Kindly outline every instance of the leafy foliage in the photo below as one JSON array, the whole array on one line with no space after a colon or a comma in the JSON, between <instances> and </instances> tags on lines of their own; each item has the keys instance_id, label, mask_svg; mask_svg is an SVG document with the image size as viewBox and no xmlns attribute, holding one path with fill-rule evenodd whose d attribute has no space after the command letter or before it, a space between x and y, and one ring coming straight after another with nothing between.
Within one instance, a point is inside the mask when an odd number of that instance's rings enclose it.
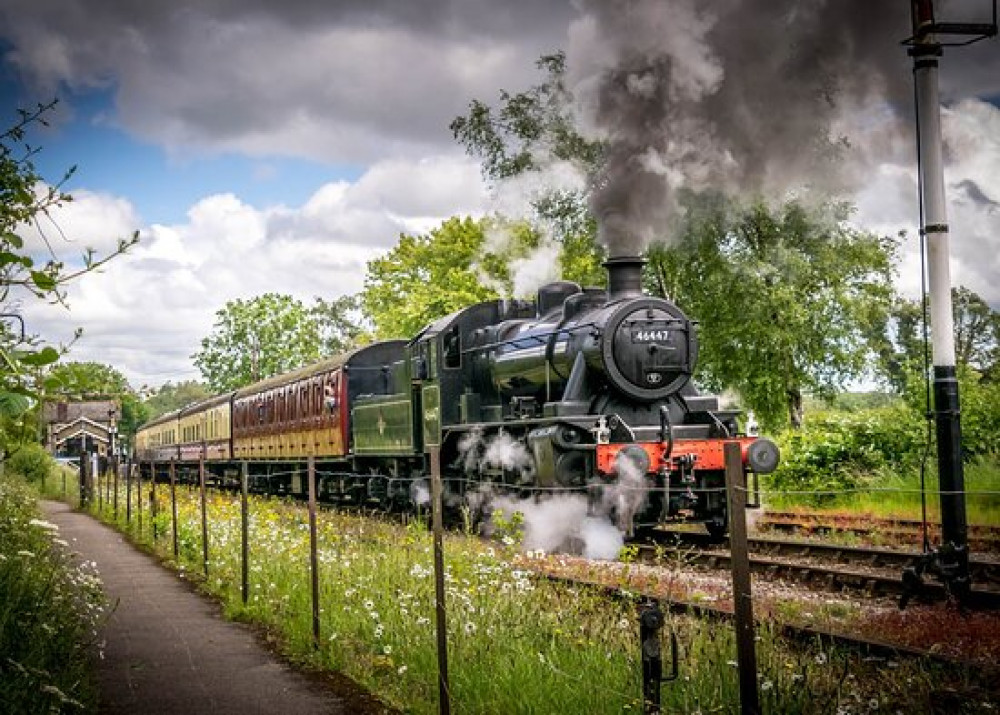
<instances>
[{"instance_id":1,"label":"leafy foliage","mask_svg":"<svg viewBox=\"0 0 1000 715\"><path fill-rule=\"evenodd\" d=\"M252 299L229 301L223 309L216 312L216 321L212 334L201 341L202 349L193 356L194 362L211 389L216 392L226 392L320 359L320 339L318 326L301 302L287 295L268 293Z\"/></svg>"},{"instance_id":2,"label":"leafy foliage","mask_svg":"<svg viewBox=\"0 0 1000 715\"><path fill-rule=\"evenodd\" d=\"M93 634L106 616L106 602L93 568L85 562L73 565L69 549L58 547L53 541L58 535L57 527L38 518L37 495L11 468L9 474L0 476L0 560L0 597L4 606L0 611L0 650L3 654L3 666L0 670L0 702L7 713L60 713L96 711L97 693L91 666Z\"/></svg>"},{"instance_id":3,"label":"leafy foliage","mask_svg":"<svg viewBox=\"0 0 1000 715\"><path fill-rule=\"evenodd\" d=\"M190 404L209 398L213 393L202 383L195 381L184 381L174 384L168 381L157 390L148 396L143 405L146 411L147 420L151 420L169 412L180 409Z\"/></svg>"},{"instance_id":4,"label":"leafy foliage","mask_svg":"<svg viewBox=\"0 0 1000 715\"><path fill-rule=\"evenodd\" d=\"M9 469L13 473L20 475L30 482L41 483L55 476L56 466L55 461L42 445L37 443L28 443L19 446L5 462L5 469Z\"/></svg>"},{"instance_id":5,"label":"leafy foliage","mask_svg":"<svg viewBox=\"0 0 1000 715\"><path fill-rule=\"evenodd\" d=\"M471 304L503 297L527 297L515 294L515 270L518 264L536 259L544 241L543 235L526 221L509 221L495 217L478 220L451 218L425 235L401 235L399 242L389 253L368 263L364 288L359 301L374 324L375 338L411 337L431 321ZM563 250L560 254L563 278L583 282L599 268L599 254L585 248L576 252Z\"/></svg>"},{"instance_id":6,"label":"leafy foliage","mask_svg":"<svg viewBox=\"0 0 1000 715\"><path fill-rule=\"evenodd\" d=\"M430 321L470 304L498 298L497 290L483 282L475 266L483 251L485 240L484 222L468 219L451 218L425 236L401 235L399 242L389 253L368 263L361 300L366 312L374 323L376 337L381 338L413 336ZM483 261L485 272L498 273L503 266L487 258Z\"/></svg>"},{"instance_id":7,"label":"leafy foliage","mask_svg":"<svg viewBox=\"0 0 1000 715\"><path fill-rule=\"evenodd\" d=\"M699 379L711 388L735 388L768 430L784 424L801 425L803 392L830 395L850 378L863 374L869 364L868 326L883 323L892 299L892 268L894 240L858 231L846 225L846 208L836 205L813 212L792 201L774 210L760 203L743 209L721 197L690 201L689 217L683 235L675 245L657 245L649 251L648 289L671 297L700 322Z\"/></svg>"},{"instance_id":8,"label":"leafy foliage","mask_svg":"<svg viewBox=\"0 0 1000 715\"><path fill-rule=\"evenodd\" d=\"M450 125L453 135L469 154L480 159L484 176L494 182L502 182L521 175L543 172L556 161L573 165L585 177L594 177L603 159L604 147L601 142L587 139L576 130L572 109L573 97L565 82L565 54L558 52L540 57L536 65L546 74L543 81L524 92L514 94L504 90L500 90L500 105L495 109L479 99L471 100L468 115L457 117ZM603 248L596 243L596 224L589 210L587 192L553 188L538 192L530 201L535 216L530 217L536 229L550 235L560 243L562 249L559 260L562 278L586 285L604 285L606 277L601 265L605 257Z\"/></svg>"},{"instance_id":9,"label":"leafy foliage","mask_svg":"<svg viewBox=\"0 0 1000 715\"><path fill-rule=\"evenodd\" d=\"M310 309L310 314L318 323L321 345L321 352L326 355L334 355L342 353L369 340L364 324L365 320L360 311L360 296L348 295L328 301L319 296L314 299L314 304Z\"/></svg>"},{"instance_id":10,"label":"leafy foliage","mask_svg":"<svg viewBox=\"0 0 1000 715\"><path fill-rule=\"evenodd\" d=\"M848 400L846 409L810 413L802 431L788 431L782 439L782 461L771 479L772 486L779 491L822 491L837 492L869 486L881 486L886 475L915 475L924 457L932 472L934 464L933 424L928 422L924 390L914 381L904 400L898 398L892 406L856 410ZM1000 384L982 379L971 367L964 366L959 369L963 458L967 465L994 464L1000 455ZM837 494L803 496L799 501L816 504L837 500Z\"/></svg>"},{"instance_id":11,"label":"leafy foliage","mask_svg":"<svg viewBox=\"0 0 1000 715\"><path fill-rule=\"evenodd\" d=\"M356 304L353 298L328 301L318 298L313 308L307 308L302 302L287 295L268 293L251 299L230 301L216 313L216 323L211 335L201 341L202 349L193 356L195 365L199 368L211 391L218 393L236 389L262 379L297 368L319 359L326 354L338 353L352 346L362 335L362 329L353 321L351 314Z\"/></svg>"},{"instance_id":12,"label":"leafy foliage","mask_svg":"<svg viewBox=\"0 0 1000 715\"><path fill-rule=\"evenodd\" d=\"M898 468L916 465L924 451L926 432L921 416L903 406L848 412L833 412L811 415L803 428L787 432L781 442L782 458L778 468L770 478L772 488L779 491L803 491L824 493L803 496L803 501L819 504L835 501L842 492L872 484L880 468Z\"/></svg>"},{"instance_id":13,"label":"leafy foliage","mask_svg":"<svg viewBox=\"0 0 1000 715\"><path fill-rule=\"evenodd\" d=\"M1000 456L1000 385L997 381L982 379L971 369L959 369L959 376L962 440L963 455L966 460L989 455L996 457Z\"/></svg>"},{"instance_id":14,"label":"leafy foliage","mask_svg":"<svg viewBox=\"0 0 1000 715\"><path fill-rule=\"evenodd\" d=\"M44 345L35 337L25 334L23 322L17 309L18 301L25 297L65 304L65 286L71 281L100 267L116 256L126 251L138 241L138 234L119 240L116 250L100 258L88 247L77 265L68 265L58 257L53 241L49 239L39 222L41 217L52 223L51 211L72 199L60 189L76 168L71 168L56 185L48 185L36 170L32 160L37 151L26 143L27 132L33 124L46 125L44 115L54 106L54 102L39 106L33 111L18 110L20 118L15 125L0 135L0 303L9 322L0 323L0 413L9 420L25 414L44 394L44 386L39 384L39 369L57 362L62 350ZM32 225L43 240L45 256L39 257L26 243L22 233Z\"/></svg>"},{"instance_id":15,"label":"leafy foliage","mask_svg":"<svg viewBox=\"0 0 1000 715\"><path fill-rule=\"evenodd\" d=\"M535 65L546 74L545 80L525 92L514 94L504 90L500 91L501 106L495 110L481 100L470 101L468 116L456 117L449 126L453 135L471 154L480 156L483 162L483 172L490 179L501 180L540 168L544 162L553 158L576 163L591 173L600 165L604 149L600 142L587 140L576 130L571 110L572 96L565 84L565 53L560 51L540 58Z\"/></svg>"},{"instance_id":16,"label":"leafy foliage","mask_svg":"<svg viewBox=\"0 0 1000 715\"><path fill-rule=\"evenodd\" d=\"M960 416L963 454L966 460L985 455L1000 456L1000 384L982 377L977 371L966 365L960 365L956 373L959 382ZM927 392L922 380L912 379L904 397L914 414L923 415L927 412Z\"/></svg>"},{"instance_id":17,"label":"leafy foliage","mask_svg":"<svg viewBox=\"0 0 1000 715\"><path fill-rule=\"evenodd\" d=\"M902 395L915 387L920 390L924 383L925 354L930 358L929 345L925 349L923 313L920 302L900 298L895 301L887 321L881 325L873 326L872 343L877 350L881 371L893 389ZM976 371L988 382L1000 378L1000 312L994 310L975 292L961 286L952 289L951 297L955 330L956 363L960 366L967 366Z\"/></svg>"},{"instance_id":18,"label":"leafy foliage","mask_svg":"<svg viewBox=\"0 0 1000 715\"><path fill-rule=\"evenodd\" d=\"M115 398L132 389L126 377L114 367L96 362L72 362L61 363L52 367L45 378L46 391L52 395L62 395L69 399L80 400L107 398Z\"/></svg>"}]
</instances>

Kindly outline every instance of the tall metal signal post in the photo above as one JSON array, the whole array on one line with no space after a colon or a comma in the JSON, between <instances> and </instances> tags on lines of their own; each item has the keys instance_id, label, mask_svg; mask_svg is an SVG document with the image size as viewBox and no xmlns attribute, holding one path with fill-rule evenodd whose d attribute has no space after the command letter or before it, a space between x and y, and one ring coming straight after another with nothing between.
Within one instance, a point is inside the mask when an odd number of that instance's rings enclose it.
<instances>
[{"instance_id":1,"label":"tall metal signal post","mask_svg":"<svg viewBox=\"0 0 1000 715\"><path fill-rule=\"evenodd\" d=\"M992 24L954 23L936 22L932 0L911 0L913 36L904 42L913 58L917 123L921 218L920 230L926 244L932 342L934 411L942 525L942 540L940 546L926 554L920 564L903 572L907 592L900 605L904 606L910 594L918 589L924 572L937 576L960 601L966 601L970 587L968 541L961 436L959 391L957 382L949 255L949 240L943 167L938 78L938 65L945 46L967 45L997 34L996 0L992 1Z\"/></svg>"}]
</instances>

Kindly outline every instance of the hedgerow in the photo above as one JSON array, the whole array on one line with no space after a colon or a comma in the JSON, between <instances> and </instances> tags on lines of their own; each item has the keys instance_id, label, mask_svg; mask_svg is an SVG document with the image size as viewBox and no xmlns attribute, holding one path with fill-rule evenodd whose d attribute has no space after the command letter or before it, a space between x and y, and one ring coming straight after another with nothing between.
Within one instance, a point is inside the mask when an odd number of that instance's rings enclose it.
<instances>
[{"instance_id":1,"label":"hedgerow","mask_svg":"<svg viewBox=\"0 0 1000 715\"><path fill-rule=\"evenodd\" d=\"M820 504L835 500L839 494L868 486L880 470L886 468L906 469L916 465L924 448L926 433L923 420L911 410L903 406L847 413L841 412L826 412L810 416L803 428L786 433L781 439L782 459L771 480L772 490L786 492L811 492L802 496L805 501Z\"/></svg>"}]
</instances>

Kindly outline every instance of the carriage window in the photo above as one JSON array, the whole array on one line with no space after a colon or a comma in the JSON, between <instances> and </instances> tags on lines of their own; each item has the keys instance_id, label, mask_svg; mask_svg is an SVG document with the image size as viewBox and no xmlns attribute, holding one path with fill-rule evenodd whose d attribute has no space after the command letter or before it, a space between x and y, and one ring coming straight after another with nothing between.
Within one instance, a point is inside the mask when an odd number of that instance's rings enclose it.
<instances>
[{"instance_id":1,"label":"carriage window","mask_svg":"<svg viewBox=\"0 0 1000 715\"><path fill-rule=\"evenodd\" d=\"M428 377L426 358L418 353L413 355L411 359L411 364L412 380L424 380Z\"/></svg>"},{"instance_id":2,"label":"carriage window","mask_svg":"<svg viewBox=\"0 0 1000 715\"><path fill-rule=\"evenodd\" d=\"M444 336L443 340L444 358L444 366L449 369L453 369L461 367L461 338L459 330L459 326L455 325Z\"/></svg>"},{"instance_id":3,"label":"carriage window","mask_svg":"<svg viewBox=\"0 0 1000 715\"><path fill-rule=\"evenodd\" d=\"M336 411L339 406L339 399L337 393L337 380L336 375L331 375L329 379L330 381L324 386L324 406L327 411L332 412Z\"/></svg>"}]
</instances>

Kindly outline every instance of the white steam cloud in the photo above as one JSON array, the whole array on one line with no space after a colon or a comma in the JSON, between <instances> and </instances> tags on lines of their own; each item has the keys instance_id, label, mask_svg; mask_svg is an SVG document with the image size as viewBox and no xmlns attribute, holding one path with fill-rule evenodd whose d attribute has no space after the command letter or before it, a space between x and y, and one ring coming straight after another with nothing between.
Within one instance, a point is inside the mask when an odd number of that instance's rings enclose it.
<instances>
[{"instance_id":1,"label":"white steam cloud","mask_svg":"<svg viewBox=\"0 0 1000 715\"><path fill-rule=\"evenodd\" d=\"M508 520L517 512L523 516L523 539L521 545L525 550L540 550L550 553L567 553L580 554L588 558L611 560L618 558L626 536L631 532L633 517L645 507L648 497L648 486L643 473L634 460L624 456L616 462L617 480L603 486L600 502L595 505L586 494L550 492L522 499L498 493L487 484L466 496L470 508L488 516L499 512ZM459 446L461 463L470 474L484 468L518 472L520 484L533 484L535 471L533 458L524 445L506 432L484 439L481 433L474 432L464 437Z\"/></svg>"}]
</instances>

